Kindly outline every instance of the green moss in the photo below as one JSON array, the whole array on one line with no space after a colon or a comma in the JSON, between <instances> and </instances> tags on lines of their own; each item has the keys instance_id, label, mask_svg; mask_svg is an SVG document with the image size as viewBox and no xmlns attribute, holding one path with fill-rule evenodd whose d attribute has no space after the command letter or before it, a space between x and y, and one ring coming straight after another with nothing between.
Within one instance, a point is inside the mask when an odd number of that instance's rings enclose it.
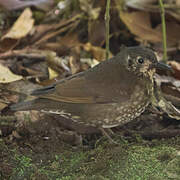
<instances>
[{"instance_id":1,"label":"green moss","mask_svg":"<svg viewBox=\"0 0 180 180\"><path fill-rule=\"evenodd\" d=\"M180 147L180 138L168 140L150 141L136 142L127 143L122 140L118 146L106 143L98 145L95 149L85 149L76 147L66 146L59 147L59 151L47 151L42 148L40 152L31 150L27 151L27 147L23 149L22 147L16 146L10 147L1 140L0 142L1 152L4 157L3 162L12 168L12 171L9 171L9 179L39 179L48 180L48 179L65 180L110 180L145 180L154 179L152 180L171 179L178 179L180 176L180 157L178 154ZM8 178L4 175L8 172L2 172L6 169L0 169L1 178ZM42 146L44 147L47 142Z\"/></svg>"}]
</instances>

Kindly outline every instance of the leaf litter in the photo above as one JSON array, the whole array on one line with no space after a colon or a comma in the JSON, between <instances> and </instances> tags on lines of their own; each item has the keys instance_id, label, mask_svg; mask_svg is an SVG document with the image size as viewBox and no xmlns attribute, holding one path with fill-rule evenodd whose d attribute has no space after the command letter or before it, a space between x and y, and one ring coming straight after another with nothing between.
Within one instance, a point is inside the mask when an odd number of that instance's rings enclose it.
<instances>
[{"instance_id":1,"label":"leaf litter","mask_svg":"<svg viewBox=\"0 0 180 180\"><path fill-rule=\"evenodd\" d=\"M64 142L75 145L82 143L81 134L85 140L82 144L90 146L96 142L96 137L99 137L99 131L92 128L70 122L58 117L40 113L35 111L26 112L19 112L14 115L7 111L8 105L23 99L30 98L26 95L33 89L50 84L69 75L86 70L96 65L105 59L105 26L104 21L105 1L100 2L84 1L77 0L76 3L68 2L62 11L62 1L56 2L51 10L44 9L45 18L39 23L33 15L35 9L28 7L34 4L20 4L21 9L15 14L16 18L12 16L7 15L7 19L3 19L4 25L1 25L2 32L0 48L0 75L1 84L0 99L1 119L0 128L1 131L0 136L5 138L6 142L10 143L22 141L25 145L20 145L19 147L28 147L36 151L43 151L43 146L52 146L56 148L64 146ZM179 5L179 0L172 2L167 2L166 6L167 44L172 51L168 52L168 62L174 70L174 74L167 74L163 72L158 72L156 79L158 86L162 89L162 93L159 97L165 98L168 105L163 105L162 101L158 101L166 113L151 109L146 111L140 118L122 127L113 128L113 132L133 141L133 134L138 134L142 136L144 140L174 137L180 135L177 119L179 119L180 97L179 93L180 87L180 70L179 59L174 58L178 52L180 36L178 32L180 28L180 18L179 11L173 5ZM159 11L158 1L127 1L123 5L119 6L120 1L115 0L111 7L110 34L110 57L117 54L122 44L129 46L140 45L147 46L162 54L162 40L161 23ZM3 177L6 170L11 174L11 170L4 164ZM12 125L4 124L4 117L8 118ZM37 140L40 145L39 150L37 146L33 147L33 143L37 143ZM9 5L5 8L12 12L13 7ZM173 176L170 172L167 176ZM7 3L12 3L8 0Z\"/></svg>"}]
</instances>

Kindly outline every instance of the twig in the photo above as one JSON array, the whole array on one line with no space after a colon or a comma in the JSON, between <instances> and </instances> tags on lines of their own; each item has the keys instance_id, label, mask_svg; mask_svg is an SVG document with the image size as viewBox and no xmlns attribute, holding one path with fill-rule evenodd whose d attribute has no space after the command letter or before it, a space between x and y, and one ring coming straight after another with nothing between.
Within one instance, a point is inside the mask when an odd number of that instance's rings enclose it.
<instances>
[{"instance_id":1,"label":"twig","mask_svg":"<svg viewBox=\"0 0 180 180\"><path fill-rule=\"evenodd\" d=\"M110 30L109 25L110 17L109 13L110 9L110 1L112 0L107 0L106 9L105 15L105 19L106 33L106 61L109 57L109 28Z\"/></svg>"},{"instance_id":2,"label":"twig","mask_svg":"<svg viewBox=\"0 0 180 180\"><path fill-rule=\"evenodd\" d=\"M167 61L167 47L166 34L166 30L165 15L165 11L164 6L162 0L159 0L159 4L161 13L162 29L163 37L163 59L166 63Z\"/></svg>"}]
</instances>

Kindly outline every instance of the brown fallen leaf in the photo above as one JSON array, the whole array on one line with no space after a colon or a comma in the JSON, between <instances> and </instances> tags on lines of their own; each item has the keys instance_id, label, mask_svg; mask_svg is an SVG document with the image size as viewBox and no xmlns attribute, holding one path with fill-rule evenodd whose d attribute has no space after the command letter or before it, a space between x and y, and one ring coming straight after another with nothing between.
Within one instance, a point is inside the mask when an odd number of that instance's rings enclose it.
<instances>
[{"instance_id":1,"label":"brown fallen leaf","mask_svg":"<svg viewBox=\"0 0 180 180\"><path fill-rule=\"evenodd\" d=\"M162 33L161 24L159 24L156 28L152 28L151 24L150 15L148 12L142 12L138 11L130 13L131 12L126 12L120 11L120 17L121 19L125 24L131 32L131 33L135 35L141 40L148 41L154 43L161 43L162 41ZM180 31L180 25L175 22L166 22L167 32L167 43L170 47L170 45L174 45L178 43L180 39L180 34L178 33L176 33Z\"/></svg>"},{"instance_id":2,"label":"brown fallen leaf","mask_svg":"<svg viewBox=\"0 0 180 180\"><path fill-rule=\"evenodd\" d=\"M18 41L24 37L26 37L28 33L29 34L33 27L34 23L34 19L32 17L32 13L30 9L28 8L27 7L16 21L8 33L3 36L2 35L0 49L4 50L3 51L12 49L17 45Z\"/></svg>"},{"instance_id":3,"label":"brown fallen leaf","mask_svg":"<svg viewBox=\"0 0 180 180\"><path fill-rule=\"evenodd\" d=\"M128 13L130 12L122 12L121 10L120 15L121 20L126 24L126 25L131 32L132 33L137 36L141 38L142 40L146 40L152 42L161 42L162 40L162 36L161 32L155 30L151 28L150 20L150 16L149 13L136 11L137 12Z\"/></svg>"},{"instance_id":4,"label":"brown fallen leaf","mask_svg":"<svg viewBox=\"0 0 180 180\"><path fill-rule=\"evenodd\" d=\"M98 19L96 20L89 20L88 25L88 39L90 43L96 46L103 46L103 45L105 42L105 23L103 19ZM96 28L96 32L95 30Z\"/></svg>"},{"instance_id":5,"label":"brown fallen leaf","mask_svg":"<svg viewBox=\"0 0 180 180\"><path fill-rule=\"evenodd\" d=\"M158 0L133 0L135 1L131 0L126 0L124 5L127 7L133 8L134 9L141 10L147 12L159 13L160 9L159 5ZM179 0L176 0L172 1L166 1L164 4L164 6L166 14L170 15L171 16L177 20L180 21L180 15L179 17L180 13L179 10L180 6L180 2ZM116 3L119 4L119 2L120 1L116 0Z\"/></svg>"},{"instance_id":6,"label":"brown fallen leaf","mask_svg":"<svg viewBox=\"0 0 180 180\"><path fill-rule=\"evenodd\" d=\"M70 56L69 60L69 64L71 71L72 74L74 74L81 71L79 70L81 69L79 61L73 56Z\"/></svg>"},{"instance_id":7,"label":"brown fallen leaf","mask_svg":"<svg viewBox=\"0 0 180 180\"><path fill-rule=\"evenodd\" d=\"M64 36L58 37L56 41L54 42L48 42L43 45L43 49L51 50L56 52L57 54L62 56L67 55L67 51L68 52L73 48L81 45L81 44L78 38L78 34L74 32L69 32L71 33L66 33Z\"/></svg>"},{"instance_id":8,"label":"brown fallen leaf","mask_svg":"<svg viewBox=\"0 0 180 180\"><path fill-rule=\"evenodd\" d=\"M42 48L49 39L51 39L64 32L66 32L71 29L75 28L78 24L80 20L81 16L80 14L73 16L72 18L67 20L65 19L61 20L58 24L53 24L50 26L44 25L40 25L36 27L36 33L34 37L32 38L31 43L35 43L34 44L36 47L39 46Z\"/></svg>"},{"instance_id":9,"label":"brown fallen leaf","mask_svg":"<svg viewBox=\"0 0 180 180\"><path fill-rule=\"evenodd\" d=\"M169 61L168 64L172 66L170 67L172 67L174 71L173 75L175 78L180 80L180 63L179 63L175 61Z\"/></svg>"}]
</instances>

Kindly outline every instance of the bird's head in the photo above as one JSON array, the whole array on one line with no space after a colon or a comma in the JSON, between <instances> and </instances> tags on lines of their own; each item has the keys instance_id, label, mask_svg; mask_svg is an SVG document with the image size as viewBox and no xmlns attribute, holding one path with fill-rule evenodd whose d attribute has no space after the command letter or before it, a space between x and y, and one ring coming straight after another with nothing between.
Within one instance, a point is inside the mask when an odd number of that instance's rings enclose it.
<instances>
[{"instance_id":1,"label":"bird's head","mask_svg":"<svg viewBox=\"0 0 180 180\"><path fill-rule=\"evenodd\" d=\"M139 46L135 46L137 47L131 47L129 48L123 47L124 55L127 56L123 59L125 59L125 65L128 70L135 73L135 75L146 77L151 79L157 69L171 70L171 67L163 63L159 62L158 61L153 51L147 48Z\"/></svg>"}]
</instances>

